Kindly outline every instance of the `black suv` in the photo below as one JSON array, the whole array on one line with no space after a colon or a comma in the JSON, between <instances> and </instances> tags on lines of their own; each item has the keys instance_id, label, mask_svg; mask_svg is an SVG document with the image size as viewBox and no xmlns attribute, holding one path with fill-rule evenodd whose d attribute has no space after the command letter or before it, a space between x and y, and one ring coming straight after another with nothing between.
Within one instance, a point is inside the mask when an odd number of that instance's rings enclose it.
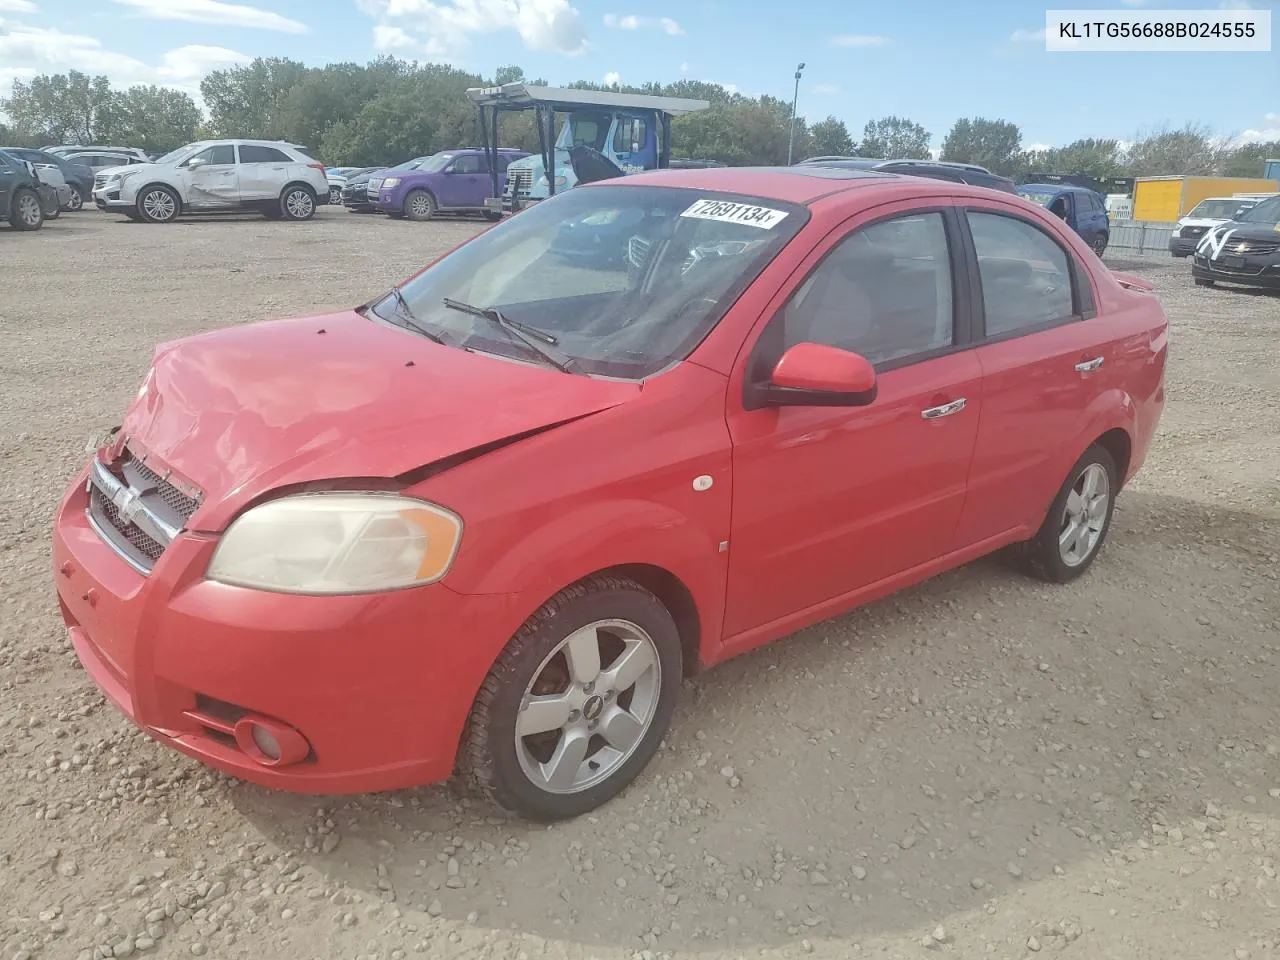
<instances>
[{"instance_id":1,"label":"black suv","mask_svg":"<svg viewBox=\"0 0 1280 960\"><path fill-rule=\"evenodd\" d=\"M894 160L859 158L805 161L805 165L876 170L882 172L924 177L968 184L1017 195L1017 189L1013 180L998 175L979 165L939 161L902 159Z\"/></svg>"},{"instance_id":2,"label":"black suv","mask_svg":"<svg viewBox=\"0 0 1280 960\"><path fill-rule=\"evenodd\" d=\"M94 175L93 170L84 163L45 151L26 148L0 146L0 150L37 165L46 164L58 167L67 183L71 187L72 193L69 209L74 211L82 208L84 204L92 199Z\"/></svg>"},{"instance_id":3,"label":"black suv","mask_svg":"<svg viewBox=\"0 0 1280 960\"><path fill-rule=\"evenodd\" d=\"M24 231L37 230L43 226L45 219L45 203L41 195L42 185L30 164L0 150L0 221L8 222L12 229ZM57 206L55 197L53 208Z\"/></svg>"}]
</instances>

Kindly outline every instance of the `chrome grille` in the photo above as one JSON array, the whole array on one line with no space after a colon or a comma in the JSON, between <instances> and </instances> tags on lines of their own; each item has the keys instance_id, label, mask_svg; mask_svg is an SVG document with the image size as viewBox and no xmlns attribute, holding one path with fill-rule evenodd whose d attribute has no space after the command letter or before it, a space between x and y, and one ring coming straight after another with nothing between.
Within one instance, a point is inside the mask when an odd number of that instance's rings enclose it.
<instances>
[{"instance_id":1,"label":"chrome grille","mask_svg":"<svg viewBox=\"0 0 1280 960\"><path fill-rule=\"evenodd\" d=\"M508 168L507 179L503 195L509 196L518 196L527 197L531 191L533 179L533 170L526 168Z\"/></svg>"},{"instance_id":2,"label":"chrome grille","mask_svg":"<svg viewBox=\"0 0 1280 960\"><path fill-rule=\"evenodd\" d=\"M1188 226L1182 228L1179 234L1183 239L1192 239L1200 237L1208 230L1208 227L1202 226Z\"/></svg>"},{"instance_id":3,"label":"chrome grille","mask_svg":"<svg viewBox=\"0 0 1280 960\"><path fill-rule=\"evenodd\" d=\"M1280 240L1261 239L1233 240L1228 241L1222 251L1223 255L1270 256L1280 251Z\"/></svg>"},{"instance_id":4,"label":"chrome grille","mask_svg":"<svg viewBox=\"0 0 1280 960\"><path fill-rule=\"evenodd\" d=\"M96 460L92 462L87 486L89 497L87 511L88 519L98 534L138 571L148 573L171 542L176 538L199 505L199 499L181 490L153 468L127 451L111 466Z\"/></svg>"},{"instance_id":5,"label":"chrome grille","mask_svg":"<svg viewBox=\"0 0 1280 960\"><path fill-rule=\"evenodd\" d=\"M108 178L104 175L97 175L94 179L94 190L100 190L105 189Z\"/></svg>"}]
</instances>

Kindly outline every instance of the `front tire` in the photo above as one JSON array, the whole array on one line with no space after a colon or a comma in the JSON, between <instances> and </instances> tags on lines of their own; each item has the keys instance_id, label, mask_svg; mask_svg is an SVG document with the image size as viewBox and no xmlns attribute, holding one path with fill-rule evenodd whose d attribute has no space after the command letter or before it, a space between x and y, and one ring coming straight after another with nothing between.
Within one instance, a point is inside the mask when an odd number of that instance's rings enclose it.
<instances>
[{"instance_id":1,"label":"front tire","mask_svg":"<svg viewBox=\"0 0 1280 960\"><path fill-rule=\"evenodd\" d=\"M682 677L682 645L673 617L657 597L630 579L600 576L566 588L542 606L516 633L491 669L476 698L460 748L459 766L466 779L497 805L514 814L545 822L571 818L596 808L622 791L649 762L666 732L677 701Z\"/></svg>"},{"instance_id":2,"label":"front tire","mask_svg":"<svg viewBox=\"0 0 1280 960\"><path fill-rule=\"evenodd\" d=\"M1090 245L1096 255L1101 259L1108 245L1108 236L1104 234L1097 234Z\"/></svg>"},{"instance_id":3,"label":"front tire","mask_svg":"<svg viewBox=\"0 0 1280 960\"><path fill-rule=\"evenodd\" d=\"M1215 282L1211 279L1201 278L1194 278L1194 286L1205 287L1213 287Z\"/></svg>"},{"instance_id":4,"label":"front tire","mask_svg":"<svg viewBox=\"0 0 1280 960\"><path fill-rule=\"evenodd\" d=\"M169 223L176 219L180 212L181 206L177 194L167 186L157 184L146 187L139 195L136 202L139 215L149 223Z\"/></svg>"},{"instance_id":5,"label":"front tire","mask_svg":"<svg viewBox=\"0 0 1280 960\"><path fill-rule=\"evenodd\" d=\"M404 201L403 206L404 215L410 220L420 222L430 220L435 215L437 207L434 197L426 190L417 189L409 192Z\"/></svg>"},{"instance_id":6,"label":"front tire","mask_svg":"<svg viewBox=\"0 0 1280 960\"><path fill-rule=\"evenodd\" d=\"M288 220L297 222L309 220L316 214L316 196L308 186L295 184L285 188L280 199L280 207L283 217Z\"/></svg>"},{"instance_id":7,"label":"front tire","mask_svg":"<svg viewBox=\"0 0 1280 960\"><path fill-rule=\"evenodd\" d=\"M71 184L71 195L68 202L67 209L72 212L78 212L84 207L85 197L78 185Z\"/></svg>"},{"instance_id":8,"label":"front tire","mask_svg":"<svg viewBox=\"0 0 1280 960\"><path fill-rule=\"evenodd\" d=\"M1038 534L1028 545L1027 559L1032 572L1042 579L1054 583L1067 583L1083 575L1095 560L1105 541L1111 522L1120 481L1115 460L1103 446L1095 444L1089 448L1075 464L1054 501Z\"/></svg>"},{"instance_id":9,"label":"front tire","mask_svg":"<svg viewBox=\"0 0 1280 960\"><path fill-rule=\"evenodd\" d=\"M16 190L13 196L9 220L11 227L18 231L32 231L39 230L43 225L46 218L39 195L33 190L24 187Z\"/></svg>"},{"instance_id":10,"label":"front tire","mask_svg":"<svg viewBox=\"0 0 1280 960\"><path fill-rule=\"evenodd\" d=\"M330 187L329 194L329 205L340 205L342 192L341 188L335 187Z\"/></svg>"}]
</instances>

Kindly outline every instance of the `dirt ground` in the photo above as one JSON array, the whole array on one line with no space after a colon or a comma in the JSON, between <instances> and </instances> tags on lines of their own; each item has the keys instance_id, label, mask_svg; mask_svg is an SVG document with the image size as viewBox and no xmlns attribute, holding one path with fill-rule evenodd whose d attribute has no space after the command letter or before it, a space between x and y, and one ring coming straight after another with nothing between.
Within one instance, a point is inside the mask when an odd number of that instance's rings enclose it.
<instances>
[{"instance_id":1,"label":"dirt ground","mask_svg":"<svg viewBox=\"0 0 1280 960\"><path fill-rule=\"evenodd\" d=\"M445 787L336 801L277 794L230 781L148 740L105 703L71 654L54 602L47 543L52 508L95 433L115 423L143 375L155 342L230 324L357 304L478 228L475 223L406 223L327 210L301 226L253 219L136 226L92 211L64 217L34 236L0 232L0 808L0 960L146 955L234 960L528 958L964 957L1153 960L1280 956L1280 587L1280 297L1192 286L1186 261L1107 259L1154 279L1173 324L1167 412L1144 474L1121 496L1109 545L1089 575L1070 587L1042 586L994 560L982 561L743 658L689 683L667 745L629 791L595 815L548 829L505 820Z\"/></svg>"}]
</instances>

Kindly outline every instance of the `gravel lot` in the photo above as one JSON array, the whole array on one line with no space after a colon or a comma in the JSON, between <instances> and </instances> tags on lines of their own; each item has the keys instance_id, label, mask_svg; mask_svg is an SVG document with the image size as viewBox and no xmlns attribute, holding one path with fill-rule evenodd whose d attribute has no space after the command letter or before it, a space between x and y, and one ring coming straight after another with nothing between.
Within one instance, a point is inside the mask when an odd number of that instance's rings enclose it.
<instances>
[{"instance_id":1,"label":"gravel lot","mask_svg":"<svg viewBox=\"0 0 1280 960\"><path fill-rule=\"evenodd\" d=\"M411 224L324 209L311 224L193 220L156 228L89 212L64 217L31 236L0 229L5 347L0 365L0 808L0 960L18 957L402 958L915 957L933 954L1022 959L1041 952L1086 958L1240 958L1280 955L1280 651L1280 412L1280 297L1191 286L1188 265L1157 257L1112 263L1153 278L1174 325L1168 411L1144 473L1121 498L1108 548L1082 582L1056 589L1019 576L997 560L982 561L736 661L690 683L666 747L629 792L593 816L548 829L507 821L443 788L331 801L269 793L216 775L137 734L99 695L71 654L55 606L46 544L52 508L94 433L115 423L143 374L154 342L230 324L356 304L479 228L475 222Z\"/></svg>"}]
</instances>

